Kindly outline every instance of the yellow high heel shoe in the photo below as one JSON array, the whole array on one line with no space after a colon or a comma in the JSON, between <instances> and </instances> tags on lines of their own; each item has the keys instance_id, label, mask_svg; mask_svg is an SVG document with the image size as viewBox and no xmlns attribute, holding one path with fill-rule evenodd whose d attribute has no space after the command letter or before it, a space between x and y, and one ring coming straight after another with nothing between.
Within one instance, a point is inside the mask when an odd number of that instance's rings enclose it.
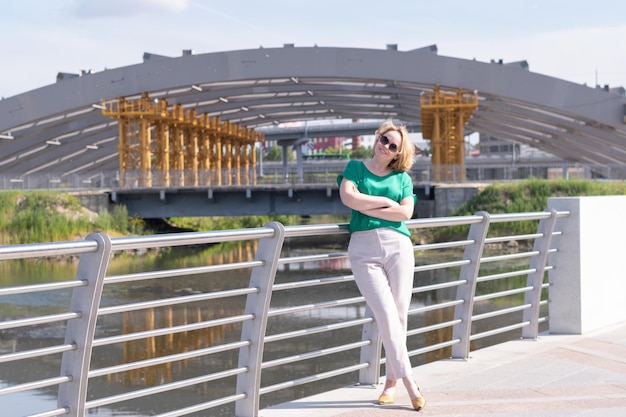
<instances>
[{"instance_id":1,"label":"yellow high heel shoe","mask_svg":"<svg viewBox=\"0 0 626 417\"><path fill-rule=\"evenodd\" d=\"M421 396L411 401L413 407L416 411L420 411L425 405L426 404L426 400L422 392L420 387L418 385L418 390Z\"/></svg>"},{"instance_id":2,"label":"yellow high heel shoe","mask_svg":"<svg viewBox=\"0 0 626 417\"><path fill-rule=\"evenodd\" d=\"M391 394L381 394L378 399L377 404L382 405L386 405L393 404L395 401L395 391Z\"/></svg>"}]
</instances>

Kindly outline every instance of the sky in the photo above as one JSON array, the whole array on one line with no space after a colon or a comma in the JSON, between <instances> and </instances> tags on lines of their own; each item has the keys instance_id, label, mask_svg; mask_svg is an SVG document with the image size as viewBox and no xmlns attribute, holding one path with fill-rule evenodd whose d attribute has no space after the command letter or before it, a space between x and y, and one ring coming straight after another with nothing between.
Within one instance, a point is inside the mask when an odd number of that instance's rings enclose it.
<instances>
[{"instance_id":1,"label":"sky","mask_svg":"<svg viewBox=\"0 0 626 417\"><path fill-rule=\"evenodd\" d=\"M530 71L585 85L626 86L626 1L611 0L383 0L105 0L0 0L0 97L9 97L54 83L58 72L78 73L82 70L99 71L142 63L144 52L176 57L184 50L193 50L196 54L267 47L281 47L285 45L385 49L387 44L396 44L401 52L437 44L439 55L487 62L502 59L505 63L526 60Z\"/></svg>"}]
</instances>

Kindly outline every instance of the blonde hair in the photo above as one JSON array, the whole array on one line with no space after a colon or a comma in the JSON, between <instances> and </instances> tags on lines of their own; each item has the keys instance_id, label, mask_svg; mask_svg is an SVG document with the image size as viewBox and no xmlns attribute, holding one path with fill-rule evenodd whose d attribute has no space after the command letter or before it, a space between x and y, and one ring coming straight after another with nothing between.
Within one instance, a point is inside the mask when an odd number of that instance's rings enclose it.
<instances>
[{"instance_id":1,"label":"blonde hair","mask_svg":"<svg viewBox=\"0 0 626 417\"><path fill-rule=\"evenodd\" d=\"M411 142L407 128L404 125L396 126L391 119L389 119L382 123L379 128L375 132L377 142L382 135L390 131L395 131L399 133L402 139L396 157L390 162L388 166L395 171L400 172L408 172L411 168L414 162L415 155L418 150L416 146Z\"/></svg>"}]
</instances>

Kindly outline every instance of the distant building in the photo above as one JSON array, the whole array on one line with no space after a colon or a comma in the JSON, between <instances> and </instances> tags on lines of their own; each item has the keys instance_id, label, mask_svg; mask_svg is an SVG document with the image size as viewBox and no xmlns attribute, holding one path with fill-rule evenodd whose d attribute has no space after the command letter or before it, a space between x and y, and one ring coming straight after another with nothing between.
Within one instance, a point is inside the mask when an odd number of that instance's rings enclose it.
<instances>
[{"instance_id":1,"label":"distant building","mask_svg":"<svg viewBox=\"0 0 626 417\"><path fill-rule=\"evenodd\" d=\"M316 154L317 153L324 153L328 148L332 148L337 150L346 148L346 138L342 137L323 137L321 138L315 138L310 141L309 144L310 153Z\"/></svg>"},{"instance_id":2,"label":"distant building","mask_svg":"<svg viewBox=\"0 0 626 417\"><path fill-rule=\"evenodd\" d=\"M480 134L479 139L479 151L481 156L499 156L516 154L514 155L520 155L520 144L508 141L502 140L498 138L483 134Z\"/></svg>"}]
</instances>

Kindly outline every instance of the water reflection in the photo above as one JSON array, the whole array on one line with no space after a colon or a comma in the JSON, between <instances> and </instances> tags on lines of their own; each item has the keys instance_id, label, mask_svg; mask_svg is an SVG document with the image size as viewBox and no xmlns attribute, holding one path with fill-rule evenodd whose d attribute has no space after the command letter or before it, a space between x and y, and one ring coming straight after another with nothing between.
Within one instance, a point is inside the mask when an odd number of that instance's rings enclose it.
<instances>
[{"instance_id":1,"label":"water reflection","mask_svg":"<svg viewBox=\"0 0 626 417\"><path fill-rule=\"evenodd\" d=\"M228 335L240 334L240 325L233 323L155 337L151 337L140 340L130 341L122 343L120 363L131 363L189 351L197 350L222 344L226 341ZM195 307L181 307L175 308L170 306L160 309L149 309L142 311L126 312L122 314L122 321L121 334L129 334L149 330L198 323L216 318L237 315L243 312L240 308L232 309L222 309ZM174 380L174 375L183 373L190 366L191 361L187 359L174 363L167 363L130 371L113 374L108 377L108 382L121 383L130 386L152 386L165 383Z\"/></svg>"}]
</instances>

